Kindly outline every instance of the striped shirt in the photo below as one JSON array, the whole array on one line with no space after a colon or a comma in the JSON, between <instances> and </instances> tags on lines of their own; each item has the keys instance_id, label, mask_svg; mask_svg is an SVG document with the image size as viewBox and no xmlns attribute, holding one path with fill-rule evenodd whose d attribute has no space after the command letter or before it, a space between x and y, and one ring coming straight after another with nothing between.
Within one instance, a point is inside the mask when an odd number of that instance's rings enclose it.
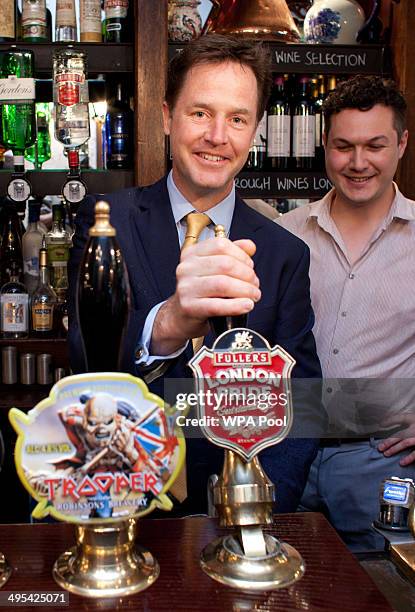
<instances>
[{"instance_id":1,"label":"striped shirt","mask_svg":"<svg viewBox=\"0 0 415 612\"><path fill-rule=\"evenodd\" d=\"M310 272L312 305L317 319L313 330L325 379L378 379L377 383L361 380L357 388L348 380L347 395L355 394L357 403L363 400L362 389L370 387L370 404L387 406L392 405L415 410L415 385L415 202L404 197L395 184L395 197L389 212L362 252L358 260L353 263L349 260L344 242L330 214L330 207L334 193L332 189L322 200L297 208L275 221L304 240L309 246L311 253ZM332 381L325 380L326 404L335 399ZM349 418L348 427L361 432L365 427L355 425L359 419L355 413Z\"/></svg>"}]
</instances>

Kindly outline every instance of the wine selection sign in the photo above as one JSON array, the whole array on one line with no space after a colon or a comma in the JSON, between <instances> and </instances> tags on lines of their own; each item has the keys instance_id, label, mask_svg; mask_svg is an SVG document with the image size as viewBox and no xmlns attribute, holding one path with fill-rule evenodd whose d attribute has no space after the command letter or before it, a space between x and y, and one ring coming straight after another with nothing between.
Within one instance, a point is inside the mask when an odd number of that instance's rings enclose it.
<instances>
[{"instance_id":1,"label":"wine selection sign","mask_svg":"<svg viewBox=\"0 0 415 612\"><path fill-rule=\"evenodd\" d=\"M224 333L218 337L211 350L203 346L189 363L193 371L197 386L199 423L206 437L217 445L236 452L248 462L261 450L279 442L287 436L291 427L293 418L290 379L295 360L280 346L270 347L269 343L259 334L251 330L240 328L235 328Z\"/></svg>"},{"instance_id":2,"label":"wine selection sign","mask_svg":"<svg viewBox=\"0 0 415 612\"><path fill-rule=\"evenodd\" d=\"M167 510L171 509L171 502L165 494L175 480L183 465L185 450L184 440L174 423L174 419L159 397L149 392L144 382L127 374L115 373L77 375L65 378L54 385L49 396L26 414L14 408L9 413L10 420L18 435L15 454L15 461L20 479L33 498L38 502L32 514L36 518L43 518L49 514L58 519L78 523L112 522L147 514L157 507Z\"/></svg>"}]
</instances>

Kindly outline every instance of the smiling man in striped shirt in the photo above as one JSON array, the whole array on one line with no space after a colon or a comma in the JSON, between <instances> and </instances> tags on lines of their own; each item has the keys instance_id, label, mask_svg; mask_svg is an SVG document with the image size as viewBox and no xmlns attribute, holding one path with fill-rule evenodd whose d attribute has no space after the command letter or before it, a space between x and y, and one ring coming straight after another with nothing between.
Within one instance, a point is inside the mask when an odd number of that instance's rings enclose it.
<instances>
[{"instance_id":1,"label":"smiling man in striped shirt","mask_svg":"<svg viewBox=\"0 0 415 612\"><path fill-rule=\"evenodd\" d=\"M323 511L353 551L383 548L383 539L370 527L379 510L379 487L383 479L392 476L413 478L415 474L415 290L415 203L402 195L393 179L398 163L406 148L408 136L405 126L406 102L393 82L370 76L357 76L340 85L324 102L326 170L334 187L322 200L301 207L283 216L277 222L304 240L312 250L310 270L312 303L316 318L314 332L324 377L325 403L330 421L329 438L322 440L303 496L301 509Z\"/></svg>"}]
</instances>

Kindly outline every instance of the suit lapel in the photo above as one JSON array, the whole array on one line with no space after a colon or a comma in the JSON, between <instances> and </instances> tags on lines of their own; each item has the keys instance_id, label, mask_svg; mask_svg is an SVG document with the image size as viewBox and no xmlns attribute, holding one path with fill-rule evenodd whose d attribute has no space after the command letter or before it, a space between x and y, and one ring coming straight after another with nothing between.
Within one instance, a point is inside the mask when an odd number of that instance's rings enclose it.
<instances>
[{"instance_id":1,"label":"suit lapel","mask_svg":"<svg viewBox=\"0 0 415 612\"><path fill-rule=\"evenodd\" d=\"M139 244L136 244L137 256L143 258L143 251L145 260L150 271L154 286L159 294L161 300L165 300L174 293L176 284L175 272L180 258L180 251L177 232L170 204L165 178L141 192L137 209L132 215L131 221L139 236Z\"/></svg>"},{"instance_id":2,"label":"suit lapel","mask_svg":"<svg viewBox=\"0 0 415 612\"><path fill-rule=\"evenodd\" d=\"M240 239L250 239L256 242L256 232L262 227L263 223L261 216L257 214L236 194L234 215L233 216L229 236L232 241Z\"/></svg>"}]
</instances>

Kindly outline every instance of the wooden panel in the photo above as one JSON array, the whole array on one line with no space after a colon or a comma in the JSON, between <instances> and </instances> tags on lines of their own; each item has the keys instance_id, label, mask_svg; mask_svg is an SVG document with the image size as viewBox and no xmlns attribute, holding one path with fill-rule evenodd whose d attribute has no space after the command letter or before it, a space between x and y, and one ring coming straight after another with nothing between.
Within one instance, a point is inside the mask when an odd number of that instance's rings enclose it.
<instances>
[{"instance_id":1,"label":"wooden panel","mask_svg":"<svg viewBox=\"0 0 415 612\"><path fill-rule=\"evenodd\" d=\"M390 612L392 608L322 515L310 513L276 516L272 533L299 549L306 563L306 573L300 581L290 587L272 592L249 592L223 586L205 575L199 565L199 555L205 544L226 531L218 529L215 519L202 518L141 520L138 529L138 543L147 547L160 563L160 576L154 585L142 593L120 599L87 599L69 594L69 608L72 612L88 610L142 610L158 612L176 610L192 612L196 611L231 611L252 610L290 612L304 610L324 612ZM60 591L54 582L51 573L53 564L59 554L75 543L73 529L70 525L36 525L0 526L1 549L15 569L4 591Z\"/></svg>"},{"instance_id":2,"label":"wooden panel","mask_svg":"<svg viewBox=\"0 0 415 612\"><path fill-rule=\"evenodd\" d=\"M136 141L135 164L135 178L138 185L150 184L160 178L165 172L165 142L162 124L162 114L161 110L165 91L167 56L167 0L150 1L146 0L135 0L135 19L136 23L135 40L135 133Z\"/></svg>"},{"instance_id":3,"label":"wooden panel","mask_svg":"<svg viewBox=\"0 0 415 612\"><path fill-rule=\"evenodd\" d=\"M401 0L399 4L392 4L393 12L392 35L391 45L392 51L394 76L405 96L408 106L408 127L410 136L407 149L398 169L397 182L404 195L415 200L415 183L413 179L413 170L415 166L415 49L415 14L413 0Z\"/></svg>"}]
</instances>

